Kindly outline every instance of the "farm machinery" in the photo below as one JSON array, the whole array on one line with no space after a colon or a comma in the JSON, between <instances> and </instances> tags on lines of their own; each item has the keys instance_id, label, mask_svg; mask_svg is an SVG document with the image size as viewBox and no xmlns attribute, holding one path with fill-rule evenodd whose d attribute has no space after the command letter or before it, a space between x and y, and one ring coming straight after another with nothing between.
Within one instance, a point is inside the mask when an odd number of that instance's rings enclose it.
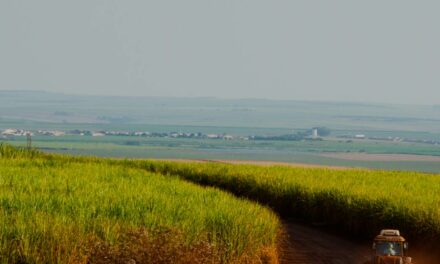
<instances>
[{"instance_id":1,"label":"farm machinery","mask_svg":"<svg viewBox=\"0 0 440 264\"><path fill-rule=\"evenodd\" d=\"M412 258L407 256L408 244L405 239L405 238L401 236L399 230L385 229L386 230L381 230L380 234L375 237L372 248L373 250L372 264L408 264L412 263Z\"/></svg>"}]
</instances>

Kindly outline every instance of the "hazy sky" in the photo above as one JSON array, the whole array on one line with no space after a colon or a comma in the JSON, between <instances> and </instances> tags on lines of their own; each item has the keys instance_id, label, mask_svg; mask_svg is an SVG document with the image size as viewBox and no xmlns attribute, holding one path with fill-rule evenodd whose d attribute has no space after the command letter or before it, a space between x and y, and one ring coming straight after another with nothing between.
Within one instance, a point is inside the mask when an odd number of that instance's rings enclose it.
<instances>
[{"instance_id":1,"label":"hazy sky","mask_svg":"<svg viewBox=\"0 0 440 264\"><path fill-rule=\"evenodd\" d=\"M307 100L368 101L426 104L440 104L440 1L374 1L252 0L172 0L70 0L0 0L0 90L43 90L67 93L160 96L210 96L230 98L261 98Z\"/></svg>"}]
</instances>

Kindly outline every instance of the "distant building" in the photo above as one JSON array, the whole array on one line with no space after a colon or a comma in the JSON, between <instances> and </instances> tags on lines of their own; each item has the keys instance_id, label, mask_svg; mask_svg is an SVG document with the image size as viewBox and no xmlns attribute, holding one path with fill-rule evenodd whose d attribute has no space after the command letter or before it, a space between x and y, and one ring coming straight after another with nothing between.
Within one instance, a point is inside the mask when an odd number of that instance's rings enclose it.
<instances>
[{"instance_id":1,"label":"distant building","mask_svg":"<svg viewBox=\"0 0 440 264\"><path fill-rule=\"evenodd\" d=\"M232 140L233 138L233 136L229 135L224 135L223 138L225 140Z\"/></svg>"},{"instance_id":2,"label":"distant building","mask_svg":"<svg viewBox=\"0 0 440 264\"><path fill-rule=\"evenodd\" d=\"M318 128L313 128L312 131L312 138L318 138L319 134L318 136Z\"/></svg>"},{"instance_id":3,"label":"distant building","mask_svg":"<svg viewBox=\"0 0 440 264\"><path fill-rule=\"evenodd\" d=\"M7 129L3 131L2 134L3 135L8 135L13 136L11 135L16 135L20 132L16 129Z\"/></svg>"},{"instance_id":4,"label":"distant building","mask_svg":"<svg viewBox=\"0 0 440 264\"><path fill-rule=\"evenodd\" d=\"M134 136L148 136L151 134L148 132L136 131L138 132L134 132Z\"/></svg>"},{"instance_id":5,"label":"distant building","mask_svg":"<svg viewBox=\"0 0 440 264\"><path fill-rule=\"evenodd\" d=\"M215 134L209 134L205 137L212 139L216 139L219 138L219 135Z\"/></svg>"},{"instance_id":6,"label":"distant building","mask_svg":"<svg viewBox=\"0 0 440 264\"><path fill-rule=\"evenodd\" d=\"M41 135L48 136L64 136L66 133L62 131L55 130L55 131L39 130L36 132Z\"/></svg>"},{"instance_id":7,"label":"distant building","mask_svg":"<svg viewBox=\"0 0 440 264\"><path fill-rule=\"evenodd\" d=\"M179 133L177 132L172 132L168 135L171 137L175 138L179 137Z\"/></svg>"},{"instance_id":8,"label":"distant building","mask_svg":"<svg viewBox=\"0 0 440 264\"><path fill-rule=\"evenodd\" d=\"M33 133L32 132L19 129L7 129L0 133L4 136L26 136L28 134L33 135Z\"/></svg>"},{"instance_id":9,"label":"distant building","mask_svg":"<svg viewBox=\"0 0 440 264\"><path fill-rule=\"evenodd\" d=\"M65 132L61 131L52 131L52 135L55 136L65 136Z\"/></svg>"},{"instance_id":10,"label":"distant building","mask_svg":"<svg viewBox=\"0 0 440 264\"><path fill-rule=\"evenodd\" d=\"M100 137L105 136L105 133L103 132L93 132L92 135L94 137Z\"/></svg>"},{"instance_id":11,"label":"distant building","mask_svg":"<svg viewBox=\"0 0 440 264\"><path fill-rule=\"evenodd\" d=\"M355 134L355 139L364 139L367 137L363 134L357 134L356 136Z\"/></svg>"}]
</instances>

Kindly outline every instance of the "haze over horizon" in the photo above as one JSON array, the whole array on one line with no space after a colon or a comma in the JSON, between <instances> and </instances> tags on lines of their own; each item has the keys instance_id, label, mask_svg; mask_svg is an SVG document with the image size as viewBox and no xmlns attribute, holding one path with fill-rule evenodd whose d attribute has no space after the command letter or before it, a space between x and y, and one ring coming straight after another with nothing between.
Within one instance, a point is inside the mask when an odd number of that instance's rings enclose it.
<instances>
[{"instance_id":1,"label":"haze over horizon","mask_svg":"<svg viewBox=\"0 0 440 264\"><path fill-rule=\"evenodd\" d=\"M279 1L164 1L71 1L42 0L38 1L4 1L0 3L0 90L41 90L66 94L130 96L193 97L281 99L286 100L367 102L409 104L440 104L440 58L439 3L434 1L372 1L357 3L350 1L309 1L305 2Z\"/></svg>"},{"instance_id":2,"label":"haze over horizon","mask_svg":"<svg viewBox=\"0 0 440 264\"><path fill-rule=\"evenodd\" d=\"M332 100L306 99L274 98L243 97L230 98L218 96L184 96L162 95L142 95L138 96L134 95L108 94L96 93L97 94L85 93L81 93L57 91L35 90L4 90L0 89L0 95L3 93L27 93L25 94L38 93L65 96L91 97L102 98L126 98L139 99L143 98L174 99L202 100L205 99L232 101L257 101L280 102L298 102L314 104L339 104L337 103L356 105L360 106L365 105L395 105L406 106L404 105L412 106L435 107L440 107L440 104L432 103L433 104L425 103L397 102L391 102L369 101L361 100L357 101L353 100L338 100L336 99Z\"/></svg>"}]
</instances>

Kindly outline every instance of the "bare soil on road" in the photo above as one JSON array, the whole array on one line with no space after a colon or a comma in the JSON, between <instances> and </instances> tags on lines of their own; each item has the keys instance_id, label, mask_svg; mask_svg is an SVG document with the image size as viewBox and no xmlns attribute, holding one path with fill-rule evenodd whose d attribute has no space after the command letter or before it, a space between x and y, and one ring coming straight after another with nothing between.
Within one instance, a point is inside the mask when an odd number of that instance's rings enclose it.
<instances>
[{"instance_id":1,"label":"bare soil on road","mask_svg":"<svg viewBox=\"0 0 440 264\"><path fill-rule=\"evenodd\" d=\"M336 234L332 234L324 230L320 227L315 227L289 220L284 220L283 224L285 232L285 237L280 251L280 263L285 264L370 264L372 256L371 244L373 240L364 242L354 241L340 236ZM411 248L411 241L410 244L409 255L412 259L412 264L440 264L439 254L425 249L421 249Z\"/></svg>"},{"instance_id":2,"label":"bare soil on road","mask_svg":"<svg viewBox=\"0 0 440 264\"><path fill-rule=\"evenodd\" d=\"M281 263L284 264L304 264L308 263L313 264L363 264L367 262L371 259L371 252L368 244L359 244L325 232L315 228L293 222L284 222L286 237L281 252Z\"/></svg>"}]
</instances>

